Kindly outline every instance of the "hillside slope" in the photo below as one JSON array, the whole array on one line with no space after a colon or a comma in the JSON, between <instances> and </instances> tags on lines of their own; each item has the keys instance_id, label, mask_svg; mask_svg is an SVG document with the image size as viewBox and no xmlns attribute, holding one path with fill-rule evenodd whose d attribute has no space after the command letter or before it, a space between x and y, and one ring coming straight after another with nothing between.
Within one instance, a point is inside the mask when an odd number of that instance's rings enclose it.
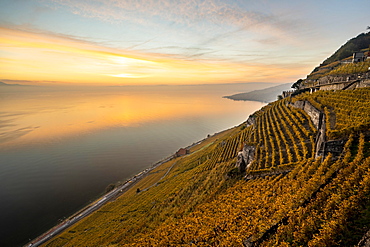
<instances>
[{"instance_id":1,"label":"hillside slope","mask_svg":"<svg viewBox=\"0 0 370 247\"><path fill-rule=\"evenodd\" d=\"M357 73L363 73L367 72L370 65L370 60L365 61L357 63L351 63L353 53L362 51L366 55L368 56L370 47L370 32L366 33L363 33L354 38L353 38L348 41L343 45L331 56L318 66L308 75L307 74L306 83L315 82L319 79L323 77L328 76L349 75Z\"/></svg>"},{"instance_id":2,"label":"hillside slope","mask_svg":"<svg viewBox=\"0 0 370 247\"><path fill-rule=\"evenodd\" d=\"M321 92L301 95L301 100L307 100L324 110L328 120L328 136L332 135L336 138L342 138L346 142L342 155L333 159L331 153L325 158L314 158L316 130L310 118L305 111L292 107L289 98L271 103L252 115L248 122L209 139L201 145L191 150L191 154L171 161L158 168L129 191L54 239L45 244L45 246L248 246L256 245L261 246L347 246L357 244L370 225L370 157L369 119L363 116L370 112L370 88L365 88L341 92L325 92L324 97ZM238 152L246 147L255 147L253 162L248 165L245 173L240 173L236 167ZM350 117L356 121L345 121L345 111L352 112ZM242 179L246 174L249 179ZM166 178L161 179L167 173ZM139 187L141 192L137 193Z\"/></svg>"},{"instance_id":3,"label":"hillside slope","mask_svg":"<svg viewBox=\"0 0 370 247\"><path fill-rule=\"evenodd\" d=\"M282 84L277 86L271 87L265 89L250 91L252 92L240 93L229 96L224 96L224 98L226 98L238 101L240 100L245 101L252 101L267 102L271 102L276 100L277 99L277 95L281 95L282 91L289 90L291 87L291 83L285 83L287 84Z\"/></svg>"},{"instance_id":4,"label":"hillside slope","mask_svg":"<svg viewBox=\"0 0 370 247\"><path fill-rule=\"evenodd\" d=\"M353 53L359 51L363 49L369 48L370 42L370 32L366 33L362 33L356 37L353 38L348 41L337 50L333 55L326 59L323 63L323 65L326 65L346 58L352 56Z\"/></svg>"}]
</instances>

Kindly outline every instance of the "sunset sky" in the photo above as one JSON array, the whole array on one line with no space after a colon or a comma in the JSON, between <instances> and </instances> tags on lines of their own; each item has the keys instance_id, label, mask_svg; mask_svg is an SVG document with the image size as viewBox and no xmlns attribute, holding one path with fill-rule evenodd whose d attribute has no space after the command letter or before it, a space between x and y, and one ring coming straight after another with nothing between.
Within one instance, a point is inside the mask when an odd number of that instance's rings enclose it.
<instances>
[{"instance_id":1,"label":"sunset sky","mask_svg":"<svg viewBox=\"0 0 370 247\"><path fill-rule=\"evenodd\" d=\"M251 82L271 82L282 83L293 82L300 78L304 78L310 71L349 39L365 31L370 22L370 0L287 1L263 0L258 1L238 0L66 0L0 0L0 81L11 84L72 84L109 85L186 84Z\"/></svg>"}]
</instances>

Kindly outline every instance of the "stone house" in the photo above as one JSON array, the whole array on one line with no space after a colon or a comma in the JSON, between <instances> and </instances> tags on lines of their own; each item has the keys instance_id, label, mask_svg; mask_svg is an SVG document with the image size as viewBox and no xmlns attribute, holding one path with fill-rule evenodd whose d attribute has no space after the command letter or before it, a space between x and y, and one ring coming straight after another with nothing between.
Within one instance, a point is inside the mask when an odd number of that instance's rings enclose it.
<instances>
[{"instance_id":1,"label":"stone house","mask_svg":"<svg viewBox=\"0 0 370 247\"><path fill-rule=\"evenodd\" d=\"M184 148L180 148L176 153L176 156L179 157L190 153L188 149Z\"/></svg>"},{"instance_id":2,"label":"stone house","mask_svg":"<svg viewBox=\"0 0 370 247\"><path fill-rule=\"evenodd\" d=\"M363 52L354 52L353 55L352 62L354 63L361 62L365 60L365 53Z\"/></svg>"}]
</instances>

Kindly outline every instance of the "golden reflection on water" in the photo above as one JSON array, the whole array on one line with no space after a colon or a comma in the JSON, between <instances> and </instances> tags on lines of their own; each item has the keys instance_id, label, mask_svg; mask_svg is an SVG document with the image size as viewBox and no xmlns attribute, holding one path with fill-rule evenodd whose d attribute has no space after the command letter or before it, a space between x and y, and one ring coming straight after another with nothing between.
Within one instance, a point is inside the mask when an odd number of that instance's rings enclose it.
<instances>
[{"instance_id":1,"label":"golden reflection on water","mask_svg":"<svg viewBox=\"0 0 370 247\"><path fill-rule=\"evenodd\" d=\"M221 98L221 96L210 93L194 92L183 90L168 91L150 90L134 90L113 89L106 91L94 91L90 92L76 91L52 92L31 92L20 94L13 93L3 94L0 100L1 105L0 116L0 148L29 144L37 144L57 141L61 138L77 136L101 129L116 127L132 127L153 122L164 121L206 115L215 115L230 111L237 110L241 103Z\"/></svg>"}]
</instances>

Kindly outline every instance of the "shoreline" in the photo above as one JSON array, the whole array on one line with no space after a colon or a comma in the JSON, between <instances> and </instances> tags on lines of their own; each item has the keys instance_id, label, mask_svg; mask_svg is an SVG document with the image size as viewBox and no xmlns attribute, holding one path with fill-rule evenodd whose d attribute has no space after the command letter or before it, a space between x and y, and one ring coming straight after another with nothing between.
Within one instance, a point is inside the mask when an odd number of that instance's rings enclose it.
<instances>
[{"instance_id":1,"label":"shoreline","mask_svg":"<svg viewBox=\"0 0 370 247\"><path fill-rule=\"evenodd\" d=\"M24 245L24 247L32 247L39 246L45 243L55 237L81 220L88 216L92 213L99 209L107 203L113 201L120 196L121 196L131 188L137 183L149 174L150 172L164 164L178 157L175 152L174 153L154 163L147 168L128 179L124 182L115 186L115 188L110 191L105 193L86 206L71 215L61 222L42 234L32 240ZM214 137L237 126L235 126L228 129L217 132L187 146L184 148L189 150L194 147L199 145L203 142L210 138ZM189 155L190 154L183 155L182 157ZM168 172L173 168L171 167Z\"/></svg>"},{"instance_id":2,"label":"shoreline","mask_svg":"<svg viewBox=\"0 0 370 247\"><path fill-rule=\"evenodd\" d=\"M65 230L97 210L107 203L122 195L133 186L147 175L153 170L163 164L172 160L177 155L173 154L153 164L148 168L145 169L127 180L110 191L104 194L88 205L84 207L61 222L41 235L23 246L32 247L39 246L61 233Z\"/></svg>"}]
</instances>

